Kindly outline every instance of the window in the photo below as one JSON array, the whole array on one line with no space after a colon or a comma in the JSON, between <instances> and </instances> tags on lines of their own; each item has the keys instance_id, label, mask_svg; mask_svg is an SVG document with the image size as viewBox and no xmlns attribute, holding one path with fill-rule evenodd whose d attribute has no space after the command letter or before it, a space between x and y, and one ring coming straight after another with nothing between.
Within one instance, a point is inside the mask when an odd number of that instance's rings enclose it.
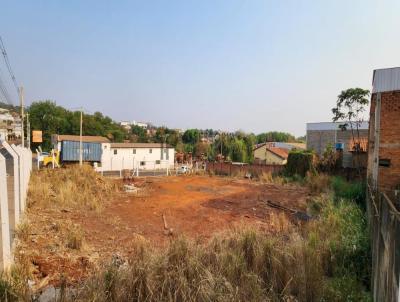
<instances>
[{"instance_id":1,"label":"window","mask_svg":"<svg viewBox=\"0 0 400 302\"><path fill-rule=\"evenodd\" d=\"M161 163L160 160L156 160L156 164L160 164Z\"/></svg>"},{"instance_id":2,"label":"window","mask_svg":"<svg viewBox=\"0 0 400 302\"><path fill-rule=\"evenodd\" d=\"M114 155L118 154L117 153L117 149L114 149Z\"/></svg>"},{"instance_id":3,"label":"window","mask_svg":"<svg viewBox=\"0 0 400 302\"><path fill-rule=\"evenodd\" d=\"M384 159L380 158L379 161L379 166L386 167L390 167L391 163L391 160L389 159Z\"/></svg>"},{"instance_id":4,"label":"window","mask_svg":"<svg viewBox=\"0 0 400 302\"><path fill-rule=\"evenodd\" d=\"M167 153L167 149L164 149L164 153Z\"/></svg>"},{"instance_id":5,"label":"window","mask_svg":"<svg viewBox=\"0 0 400 302\"><path fill-rule=\"evenodd\" d=\"M133 149L133 154L136 154L136 149Z\"/></svg>"},{"instance_id":6,"label":"window","mask_svg":"<svg viewBox=\"0 0 400 302\"><path fill-rule=\"evenodd\" d=\"M146 165L145 164L145 161L141 161L140 164L142 166Z\"/></svg>"},{"instance_id":7,"label":"window","mask_svg":"<svg viewBox=\"0 0 400 302\"><path fill-rule=\"evenodd\" d=\"M152 149L149 149L149 153L151 154L152 153Z\"/></svg>"}]
</instances>

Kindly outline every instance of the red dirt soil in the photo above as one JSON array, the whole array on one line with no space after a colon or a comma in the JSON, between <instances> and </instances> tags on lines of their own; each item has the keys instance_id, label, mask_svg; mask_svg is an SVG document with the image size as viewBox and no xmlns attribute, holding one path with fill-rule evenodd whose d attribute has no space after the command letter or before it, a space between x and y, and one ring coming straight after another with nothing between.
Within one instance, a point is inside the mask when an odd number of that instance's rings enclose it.
<instances>
[{"instance_id":1,"label":"red dirt soil","mask_svg":"<svg viewBox=\"0 0 400 302\"><path fill-rule=\"evenodd\" d=\"M92 264L102 261L109 261L114 254L126 258L132 250L132 245L138 240L148 240L156 246L162 247L173 237L184 235L200 241L206 240L216 233L239 224L247 224L256 225L267 232L279 232L279 226L273 216L282 215L282 211L269 207L265 202L268 200L290 208L304 211L309 193L306 188L293 185L263 184L254 181L204 176L172 176L174 177L138 179L133 182L140 189L138 194L122 193L106 205L102 212L69 210L63 211L32 209L29 214L31 223L37 224L35 228L41 230L29 246L33 253L33 260L38 270L37 275L38 279L48 276L48 283L57 284L61 278L59 274L64 273L69 282L76 282L82 279L93 266ZM73 250L67 253L52 253L49 246L55 244L51 229L43 223L49 219L53 221L69 221L81 226L84 234L85 247L80 250ZM172 229L172 236L164 229L163 214L169 227Z\"/></svg>"}]
</instances>

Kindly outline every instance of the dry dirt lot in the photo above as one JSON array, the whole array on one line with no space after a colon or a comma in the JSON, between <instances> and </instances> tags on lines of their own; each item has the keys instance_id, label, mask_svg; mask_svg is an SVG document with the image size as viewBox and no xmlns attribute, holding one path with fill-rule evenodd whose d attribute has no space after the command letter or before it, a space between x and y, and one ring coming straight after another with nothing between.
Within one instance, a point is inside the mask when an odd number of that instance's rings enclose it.
<instances>
[{"instance_id":1,"label":"dry dirt lot","mask_svg":"<svg viewBox=\"0 0 400 302\"><path fill-rule=\"evenodd\" d=\"M173 177L138 179L133 182L140 189L138 194L128 193L118 193L114 200L110 200L101 212L63 208L59 209L49 208L44 209L33 206L28 212L27 217L30 224L29 233L18 253L29 257L35 268L34 273L37 280L37 287L59 283L64 276L69 282L76 282L85 277L88 272L102 261L108 261L114 257L129 257L133 244L139 240L146 240L158 247L164 246L168 241L177 236L184 235L200 241L206 240L216 233L239 224L249 224L256 225L266 232L279 232L283 229L279 217L284 212L267 206L267 200L298 210L305 210L309 191L305 188L293 185L265 184L256 181L204 176L173 176ZM61 225L73 226L84 236L83 244L79 249L66 247L60 232ZM172 235L167 232L164 227L163 214L171 231Z\"/></svg>"}]
</instances>

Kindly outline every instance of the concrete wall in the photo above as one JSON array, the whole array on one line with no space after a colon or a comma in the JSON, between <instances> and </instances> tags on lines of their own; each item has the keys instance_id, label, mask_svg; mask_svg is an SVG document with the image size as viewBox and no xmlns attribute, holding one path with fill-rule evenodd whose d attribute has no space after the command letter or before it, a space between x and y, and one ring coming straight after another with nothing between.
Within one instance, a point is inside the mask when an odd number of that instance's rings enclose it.
<instances>
[{"instance_id":1,"label":"concrete wall","mask_svg":"<svg viewBox=\"0 0 400 302\"><path fill-rule=\"evenodd\" d=\"M333 130L307 130L307 149L314 150L318 155L322 155L328 145L331 144L333 147L335 144L337 131Z\"/></svg>"},{"instance_id":2,"label":"concrete wall","mask_svg":"<svg viewBox=\"0 0 400 302\"><path fill-rule=\"evenodd\" d=\"M344 131L340 130L307 130L307 148L315 151L318 155L322 156L327 147L330 145L335 148L335 143L343 143L344 147L343 152L343 167L354 167L354 161L353 156L349 149L349 147L353 139L352 131L348 129ZM359 131L360 139L368 139L368 129L360 129ZM357 140L358 136L357 133L354 129L354 135ZM362 164L362 162L359 163Z\"/></svg>"},{"instance_id":3,"label":"concrete wall","mask_svg":"<svg viewBox=\"0 0 400 302\"><path fill-rule=\"evenodd\" d=\"M24 211L27 195L29 180L32 167L32 153L28 149L13 145L10 146L6 141L0 142L0 217L1 221L0 242L0 269L7 269L10 265L12 261L12 257L11 252L16 229L20 220L20 218Z\"/></svg>"},{"instance_id":4,"label":"concrete wall","mask_svg":"<svg viewBox=\"0 0 400 302\"><path fill-rule=\"evenodd\" d=\"M134 169L138 168L141 170L168 169L166 168L172 169L174 165L175 152L174 148L148 148L144 147L136 148L131 147L127 148L112 148L110 143L102 143L102 154L101 167L96 170L102 171L119 171L125 169Z\"/></svg>"}]
</instances>

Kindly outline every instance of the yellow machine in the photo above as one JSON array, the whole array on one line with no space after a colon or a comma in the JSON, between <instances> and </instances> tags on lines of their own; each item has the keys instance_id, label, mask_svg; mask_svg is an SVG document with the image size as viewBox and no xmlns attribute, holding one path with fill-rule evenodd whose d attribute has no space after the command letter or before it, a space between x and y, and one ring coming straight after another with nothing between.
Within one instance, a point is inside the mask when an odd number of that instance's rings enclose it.
<instances>
[{"instance_id":1,"label":"yellow machine","mask_svg":"<svg viewBox=\"0 0 400 302\"><path fill-rule=\"evenodd\" d=\"M52 149L49 155L43 156L42 162L44 167L53 167L53 161L54 163L54 167L60 167L60 152L57 150Z\"/></svg>"}]
</instances>

